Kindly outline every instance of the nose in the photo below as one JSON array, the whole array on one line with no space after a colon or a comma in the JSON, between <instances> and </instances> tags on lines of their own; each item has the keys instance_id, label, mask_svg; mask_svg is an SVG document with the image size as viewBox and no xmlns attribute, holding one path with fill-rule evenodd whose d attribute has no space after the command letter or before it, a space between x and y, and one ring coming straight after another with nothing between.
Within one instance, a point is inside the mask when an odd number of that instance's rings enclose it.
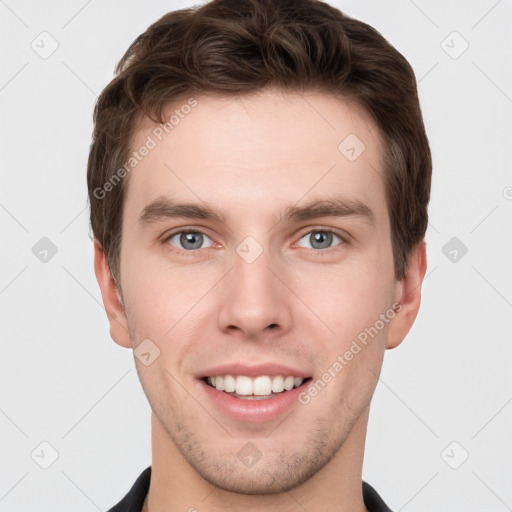
<instances>
[{"instance_id":1,"label":"nose","mask_svg":"<svg viewBox=\"0 0 512 512\"><path fill-rule=\"evenodd\" d=\"M286 285L286 277L282 266L267 251L263 251L255 261L251 261L236 253L233 259L233 269L226 275L222 288L218 318L219 328L226 333L236 332L243 339L256 341L282 334L291 328L291 312L290 308L291 294Z\"/></svg>"}]
</instances>

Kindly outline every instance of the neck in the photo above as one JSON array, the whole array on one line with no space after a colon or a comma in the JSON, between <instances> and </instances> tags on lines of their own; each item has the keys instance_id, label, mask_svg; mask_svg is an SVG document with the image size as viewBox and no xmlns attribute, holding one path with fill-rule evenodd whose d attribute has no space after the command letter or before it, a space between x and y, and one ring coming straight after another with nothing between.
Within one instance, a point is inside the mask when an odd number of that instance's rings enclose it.
<instances>
[{"instance_id":1,"label":"neck","mask_svg":"<svg viewBox=\"0 0 512 512\"><path fill-rule=\"evenodd\" d=\"M317 473L308 480L288 492L269 495L246 495L220 489L202 478L187 462L177 448L154 413L152 413L152 469L150 487L142 512L162 512L192 511L224 512L234 510L243 510L249 512L304 512L318 512L329 510L340 512L367 512L362 499L362 466L369 409L367 408L357 421L342 446L329 462Z\"/></svg>"}]
</instances>

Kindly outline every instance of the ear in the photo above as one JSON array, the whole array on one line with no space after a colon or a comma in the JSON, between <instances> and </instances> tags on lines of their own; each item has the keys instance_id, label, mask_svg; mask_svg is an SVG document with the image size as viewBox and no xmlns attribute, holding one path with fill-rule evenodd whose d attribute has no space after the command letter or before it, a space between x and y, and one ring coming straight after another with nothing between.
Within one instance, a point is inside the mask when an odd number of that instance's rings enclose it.
<instances>
[{"instance_id":1,"label":"ear","mask_svg":"<svg viewBox=\"0 0 512 512\"><path fill-rule=\"evenodd\" d=\"M95 238L94 241L94 267L95 273L101 292L103 302L110 325L110 334L112 339L119 345L128 348L132 348L126 315L117 287L111 274L105 254L101 245Z\"/></svg>"},{"instance_id":2,"label":"ear","mask_svg":"<svg viewBox=\"0 0 512 512\"><path fill-rule=\"evenodd\" d=\"M423 239L413 250L409 258L405 276L402 280L397 282L397 286L395 296L395 303L400 305L395 309L395 315L389 324L386 346L387 349L396 348L403 340L411 328L416 318L420 306L421 298L421 289L427 266L426 251L426 245Z\"/></svg>"}]
</instances>

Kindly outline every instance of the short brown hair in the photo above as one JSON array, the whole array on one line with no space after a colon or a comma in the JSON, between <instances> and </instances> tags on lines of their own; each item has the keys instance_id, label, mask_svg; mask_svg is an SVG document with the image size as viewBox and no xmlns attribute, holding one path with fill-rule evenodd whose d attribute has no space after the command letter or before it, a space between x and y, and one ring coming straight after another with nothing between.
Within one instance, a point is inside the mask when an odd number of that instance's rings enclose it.
<instances>
[{"instance_id":1,"label":"short brown hair","mask_svg":"<svg viewBox=\"0 0 512 512\"><path fill-rule=\"evenodd\" d=\"M162 17L136 38L117 65L115 78L104 88L95 105L93 138L88 161L87 177L93 235L103 247L113 278L119 283L121 232L124 194L126 178L113 183L126 161L137 121L144 115L156 122L165 123L164 108L195 94L247 95L271 86L294 92L319 91L353 100L365 110L377 124L384 142L385 186L391 225L391 233L396 279L404 278L410 252L424 237L427 228L432 164L430 149L421 114L414 72L407 60L374 28L318 0L214 0L204 5L170 12ZM106 183L111 183L107 194L103 188Z\"/></svg>"}]
</instances>

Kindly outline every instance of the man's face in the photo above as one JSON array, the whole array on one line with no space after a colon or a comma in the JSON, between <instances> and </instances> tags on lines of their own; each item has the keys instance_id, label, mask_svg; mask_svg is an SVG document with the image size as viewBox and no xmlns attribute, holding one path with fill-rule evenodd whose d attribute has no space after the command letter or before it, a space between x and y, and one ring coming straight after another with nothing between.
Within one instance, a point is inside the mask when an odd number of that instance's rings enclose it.
<instances>
[{"instance_id":1,"label":"man's face","mask_svg":"<svg viewBox=\"0 0 512 512\"><path fill-rule=\"evenodd\" d=\"M388 314L397 294L383 176L381 141L374 123L353 105L327 95L268 92L241 99L197 96L197 104L161 142L155 135L155 125L146 118L137 129L133 150L145 145L148 135L157 143L130 174L124 205L121 252L121 286L133 348L145 340L150 353L161 352L148 366L136 359L139 376L156 418L188 464L206 480L222 488L238 492L265 494L290 489L320 471L356 430L364 431L367 411L380 370L389 322L381 319ZM209 208L224 220L192 216L172 216L165 202ZM331 200L342 202L337 215L326 215L326 211L300 215L300 208ZM237 394L215 389L206 380L215 376L218 387L236 386ZM279 391L291 382L290 377L305 380L297 390Z\"/></svg>"}]
</instances>

